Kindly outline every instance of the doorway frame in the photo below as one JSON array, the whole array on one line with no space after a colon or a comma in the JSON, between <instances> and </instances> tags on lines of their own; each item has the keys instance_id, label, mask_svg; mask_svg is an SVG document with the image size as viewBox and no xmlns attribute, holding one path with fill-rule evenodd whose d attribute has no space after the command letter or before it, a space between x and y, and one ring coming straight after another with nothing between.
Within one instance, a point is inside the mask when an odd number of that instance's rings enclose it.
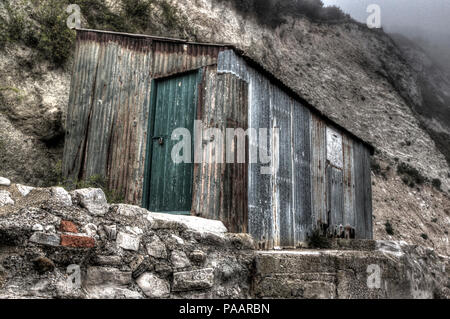
<instances>
[{"instance_id":1,"label":"doorway frame","mask_svg":"<svg viewBox=\"0 0 450 319\"><path fill-rule=\"evenodd\" d=\"M197 119L199 102L199 91L203 73L203 68L196 69L190 70L162 77L154 78L151 81L149 108L149 118L148 116L146 151L147 156L146 156L145 162L143 190L142 203L142 207L148 210L150 205L149 199L151 190L150 187L152 174L151 170L152 166L153 154L151 150L153 143L152 137L154 133L155 124L156 118L155 119L157 99L157 88L158 82L185 75L192 73L196 73L196 89L194 93L195 104L194 109L194 121ZM156 213L162 213L176 215L191 215L193 197L191 196L191 211L171 211L153 212ZM192 139L191 158L194 159L194 142ZM195 176L193 176L192 181L193 186L192 189L194 193L194 184ZM191 140L194 136L194 132L191 132ZM194 165L192 168L194 175Z\"/></svg>"}]
</instances>

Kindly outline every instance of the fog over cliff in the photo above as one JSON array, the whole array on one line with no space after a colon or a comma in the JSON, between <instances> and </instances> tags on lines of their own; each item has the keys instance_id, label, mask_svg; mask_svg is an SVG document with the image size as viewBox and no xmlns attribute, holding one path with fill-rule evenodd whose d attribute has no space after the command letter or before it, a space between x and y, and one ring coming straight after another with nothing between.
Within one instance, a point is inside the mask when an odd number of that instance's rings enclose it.
<instances>
[{"instance_id":1,"label":"fog over cliff","mask_svg":"<svg viewBox=\"0 0 450 319\"><path fill-rule=\"evenodd\" d=\"M446 0L343 0L323 0L323 3L327 6L335 5L339 7L358 21L365 22L368 16L367 7L371 4L378 4L381 9L381 23L384 30L389 33L399 33L406 36L424 49L442 66L450 70L450 1Z\"/></svg>"}]
</instances>

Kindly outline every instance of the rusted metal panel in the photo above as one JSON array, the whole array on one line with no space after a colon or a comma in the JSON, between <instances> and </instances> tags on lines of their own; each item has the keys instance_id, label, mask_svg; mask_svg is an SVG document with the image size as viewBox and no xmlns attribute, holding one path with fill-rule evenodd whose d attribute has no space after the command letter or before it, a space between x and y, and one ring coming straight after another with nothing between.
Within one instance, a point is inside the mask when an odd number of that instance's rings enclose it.
<instances>
[{"instance_id":1,"label":"rusted metal panel","mask_svg":"<svg viewBox=\"0 0 450 319\"><path fill-rule=\"evenodd\" d=\"M261 249L271 249L277 245L276 238L276 224L273 213L273 203L272 176L267 174L261 174L261 167L267 166L258 162L249 164L249 183L248 190L249 212L249 233L253 235ZM271 128L270 115L270 82L261 75L256 72L250 71L249 76L250 87L249 92L249 128ZM258 152L258 138L254 135L250 140L250 148L249 152L251 158L257 158ZM264 145L270 145L270 135ZM270 150L266 153L271 156Z\"/></svg>"},{"instance_id":2,"label":"rusted metal panel","mask_svg":"<svg viewBox=\"0 0 450 319\"><path fill-rule=\"evenodd\" d=\"M371 159L370 150L363 145L364 155L363 165L364 175L364 206L365 228L365 239L372 239L373 237L372 203L372 192L371 169Z\"/></svg>"},{"instance_id":3,"label":"rusted metal panel","mask_svg":"<svg viewBox=\"0 0 450 319\"><path fill-rule=\"evenodd\" d=\"M143 39L118 38L107 34L98 34L94 32L79 32L77 39L77 60L73 74L71 92L73 102L69 104L67 121L69 134L75 136L66 139L64 167L64 174L78 179L84 179L94 175L100 175L107 178L110 188L123 195L127 201L134 204L139 203L142 195L143 167L145 160L143 146L146 136L148 111L147 107L149 94L151 50L150 42ZM77 148L72 144L80 144L77 157L70 153ZM91 85L90 90L85 87Z\"/></svg>"},{"instance_id":4,"label":"rusted metal panel","mask_svg":"<svg viewBox=\"0 0 450 319\"><path fill-rule=\"evenodd\" d=\"M100 44L92 41L78 41L77 45L70 92L66 124L66 134L63 161L63 174L67 177L76 180L78 179L84 157L86 153L86 136L89 129L90 113L93 101L93 93L95 89L96 83L98 59L98 54L100 50Z\"/></svg>"},{"instance_id":5,"label":"rusted metal panel","mask_svg":"<svg viewBox=\"0 0 450 319\"><path fill-rule=\"evenodd\" d=\"M152 77L155 78L164 77L179 73L197 69L209 65L217 64L218 53L226 48L223 47L202 45L177 43L169 42L153 41L154 57L154 61L152 71Z\"/></svg>"},{"instance_id":6,"label":"rusted metal panel","mask_svg":"<svg viewBox=\"0 0 450 319\"><path fill-rule=\"evenodd\" d=\"M312 220L314 229L320 229L324 225L328 225L328 217L326 207L326 198L327 200L325 174L326 164L326 124L321 119L314 115L311 115L311 143L310 147L311 155L311 169L312 213Z\"/></svg>"},{"instance_id":7,"label":"rusted metal panel","mask_svg":"<svg viewBox=\"0 0 450 319\"><path fill-rule=\"evenodd\" d=\"M228 226L228 229L233 232L248 232L248 196L247 192L248 186L248 162L245 157L243 163L239 162L238 154L235 153L230 156L234 158L234 163L226 163L225 166L222 201L221 208L222 215L225 215L223 219ZM222 75L229 79L229 94L226 95L229 100L224 103L224 107L226 114L226 129L230 128L241 129L246 132L248 125L248 84L233 75ZM242 142L245 151L248 144L247 139ZM238 141L236 136L231 144L237 146ZM227 145L229 136L225 135L225 145ZM236 147L232 149L236 152ZM228 102L229 107L226 106Z\"/></svg>"},{"instance_id":8,"label":"rusted metal panel","mask_svg":"<svg viewBox=\"0 0 450 319\"><path fill-rule=\"evenodd\" d=\"M355 179L353 159L353 152L354 154L353 146L354 144L352 139L346 135L343 135L343 181L344 203L344 214L343 223L346 231L345 236L348 237L354 237L355 221Z\"/></svg>"},{"instance_id":9,"label":"rusted metal panel","mask_svg":"<svg viewBox=\"0 0 450 319\"><path fill-rule=\"evenodd\" d=\"M198 119L202 121L203 133L210 129L217 129L223 136L221 149L215 149L214 146L220 136L202 136L203 151L201 155L202 161L195 165L194 176L193 214L199 216L212 219L221 219L231 232L248 232L248 203L247 196L248 168L245 163L237 163L237 157L234 163L227 163L226 159L227 153L227 143L226 128L240 128L247 131L248 84L231 74L217 74L216 67L206 67L201 90L202 94Z\"/></svg>"},{"instance_id":10,"label":"rusted metal panel","mask_svg":"<svg viewBox=\"0 0 450 319\"><path fill-rule=\"evenodd\" d=\"M344 198L343 191L343 177L342 170L331 165L328 165L326 170L327 192L327 203L328 223L328 227L327 232L329 236L334 237L342 237L344 233L343 218L343 202Z\"/></svg>"},{"instance_id":11,"label":"rusted metal panel","mask_svg":"<svg viewBox=\"0 0 450 319\"><path fill-rule=\"evenodd\" d=\"M297 246L302 242L306 241L308 237L312 232L311 181L311 171L310 167L311 163L310 132L310 112L297 101L292 100L291 104L292 114L291 118L292 134L292 140L290 144L292 151L292 167L293 177L292 190L293 212L294 210L293 222L295 229L295 246Z\"/></svg>"},{"instance_id":12,"label":"rusted metal panel","mask_svg":"<svg viewBox=\"0 0 450 319\"><path fill-rule=\"evenodd\" d=\"M295 240L294 209L292 200L293 178L292 152L291 145L292 140L291 123L292 110L290 97L288 96L277 87L272 85L270 92L272 128L279 129L278 137L272 130L272 152L274 153L272 157L273 174L272 178L273 200L272 199L274 221L277 232L275 245L285 247L295 247Z\"/></svg>"},{"instance_id":13,"label":"rusted metal panel","mask_svg":"<svg viewBox=\"0 0 450 319\"><path fill-rule=\"evenodd\" d=\"M364 175L365 165L364 160L365 154L363 145L358 142L354 142L354 158L353 160L354 164L355 186L355 210L356 238L362 239L367 238L366 229L365 204L364 202L365 198L365 188Z\"/></svg>"},{"instance_id":14,"label":"rusted metal panel","mask_svg":"<svg viewBox=\"0 0 450 319\"><path fill-rule=\"evenodd\" d=\"M218 67L217 69L218 73L230 73L247 82L249 82L250 75L249 70L245 61L237 56L233 50L226 50L219 53L218 59Z\"/></svg>"},{"instance_id":15,"label":"rusted metal panel","mask_svg":"<svg viewBox=\"0 0 450 319\"><path fill-rule=\"evenodd\" d=\"M149 112L148 106L151 80L149 76L151 61L151 52L135 52L124 47L120 47L116 62L120 67L115 74L106 77L111 83L104 83L110 85L117 81L110 98L115 106L107 124L111 126L110 135L103 138L107 152L107 158L106 174L109 180L110 188L124 195L127 202L135 204L140 204L142 197L142 187L144 179L145 160L146 156L144 150L146 144L148 116ZM112 64L110 69L114 69Z\"/></svg>"}]
</instances>

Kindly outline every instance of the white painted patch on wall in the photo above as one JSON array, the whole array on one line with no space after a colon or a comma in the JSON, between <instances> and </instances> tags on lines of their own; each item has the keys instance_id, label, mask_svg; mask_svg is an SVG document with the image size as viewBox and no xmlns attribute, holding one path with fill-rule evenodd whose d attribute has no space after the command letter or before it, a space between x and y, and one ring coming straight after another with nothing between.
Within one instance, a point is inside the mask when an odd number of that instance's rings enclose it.
<instances>
[{"instance_id":1,"label":"white painted patch on wall","mask_svg":"<svg viewBox=\"0 0 450 319\"><path fill-rule=\"evenodd\" d=\"M326 131L327 147L327 160L334 166L338 168L343 168L343 148L342 135L336 131L328 127L327 127Z\"/></svg>"}]
</instances>

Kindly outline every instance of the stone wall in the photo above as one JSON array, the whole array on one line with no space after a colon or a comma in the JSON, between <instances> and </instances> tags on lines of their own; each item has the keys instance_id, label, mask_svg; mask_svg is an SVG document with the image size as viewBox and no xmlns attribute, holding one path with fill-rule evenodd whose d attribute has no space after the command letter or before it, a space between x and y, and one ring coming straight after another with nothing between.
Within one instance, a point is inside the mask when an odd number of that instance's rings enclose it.
<instances>
[{"instance_id":1,"label":"stone wall","mask_svg":"<svg viewBox=\"0 0 450 319\"><path fill-rule=\"evenodd\" d=\"M433 250L401 243L364 241L335 241L329 250L267 251L255 251L253 240L247 234L229 234L221 222L194 217L151 213L141 208L124 204L109 205L100 189L85 189L68 192L61 188L34 188L2 182L0 189L0 298L301 298L389 298L393 297L422 298L448 297L448 275L445 267L446 257L437 255ZM370 284L373 265L379 265L381 274L379 288Z\"/></svg>"},{"instance_id":2,"label":"stone wall","mask_svg":"<svg viewBox=\"0 0 450 319\"><path fill-rule=\"evenodd\" d=\"M126 205L108 205L102 191L97 189L78 190L70 193L61 188L33 189L25 197L20 193L21 185L14 185L1 191L8 199L0 209L0 298L34 297L45 298L220 298L249 298L250 271L253 260L253 240L246 234L229 234L221 222L194 217L152 214L142 208Z\"/></svg>"}]
</instances>

